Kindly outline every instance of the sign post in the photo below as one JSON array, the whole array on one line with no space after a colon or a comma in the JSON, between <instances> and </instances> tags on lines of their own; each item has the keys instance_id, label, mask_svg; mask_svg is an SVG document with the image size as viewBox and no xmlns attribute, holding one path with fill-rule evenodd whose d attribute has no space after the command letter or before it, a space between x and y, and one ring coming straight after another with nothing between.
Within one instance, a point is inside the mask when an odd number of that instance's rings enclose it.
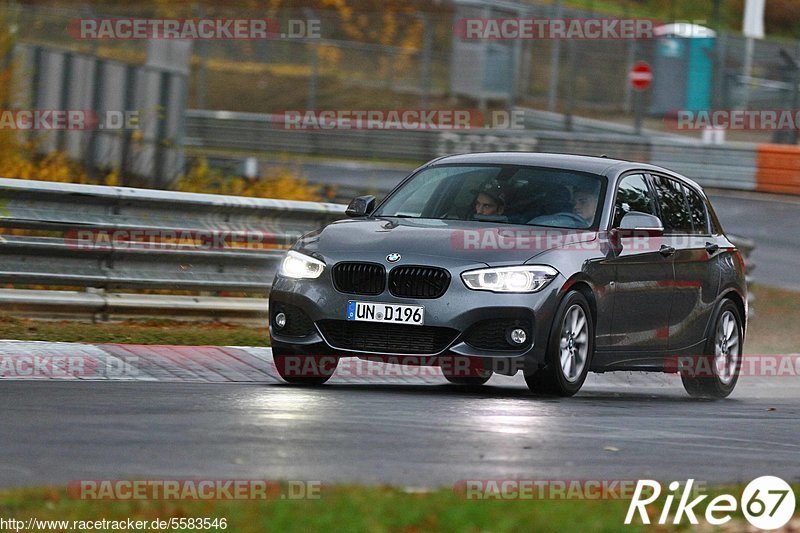
<instances>
[{"instance_id":1,"label":"sign post","mask_svg":"<svg viewBox=\"0 0 800 533\"><path fill-rule=\"evenodd\" d=\"M632 67L628 75L629 82L634 90L634 107L635 119L634 126L636 135L640 135L642 128L642 117L643 113L642 104L642 92L649 88L653 79L652 69L648 63L643 61L637 61Z\"/></svg>"}]
</instances>

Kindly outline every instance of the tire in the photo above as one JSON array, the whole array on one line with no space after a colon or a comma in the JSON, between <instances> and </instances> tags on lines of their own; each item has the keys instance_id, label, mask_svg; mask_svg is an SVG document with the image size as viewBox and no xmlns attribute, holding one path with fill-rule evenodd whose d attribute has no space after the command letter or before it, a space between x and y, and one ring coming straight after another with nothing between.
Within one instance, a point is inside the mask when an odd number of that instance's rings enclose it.
<instances>
[{"instance_id":1,"label":"tire","mask_svg":"<svg viewBox=\"0 0 800 533\"><path fill-rule=\"evenodd\" d=\"M471 387L478 387L484 385L492 376L492 371L486 371L487 375L465 377L461 376L451 376L444 374L445 379L453 384Z\"/></svg>"},{"instance_id":2,"label":"tire","mask_svg":"<svg viewBox=\"0 0 800 533\"><path fill-rule=\"evenodd\" d=\"M735 387L739 377L742 363L742 349L744 340L741 317L738 309L732 301L725 299L714 314L713 326L702 355L692 358L692 367L680 369L681 378L685 389L690 396L697 398L722 399L730 395Z\"/></svg>"},{"instance_id":3,"label":"tire","mask_svg":"<svg viewBox=\"0 0 800 533\"><path fill-rule=\"evenodd\" d=\"M284 352L273 348L273 360L277 372L283 380L289 383L313 386L321 385L328 381L335 371L338 364L338 357L334 356L306 355L298 355Z\"/></svg>"},{"instance_id":4,"label":"tire","mask_svg":"<svg viewBox=\"0 0 800 533\"><path fill-rule=\"evenodd\" d=\"M587 300L580 292L573 291L566 294L560 303L554 316L548 341L544 368L525 375L525 380L530 390L537 393L568 397L577 393L585 381L594 351L595 340L593 319Z\"/></svg>"},{"instance_id":5,"label":"tire","mask_svg":"<svg viewBox=\"0 0 800 533\"><path fill-rule=\"evenodd\" d=\"M475 358L471 358L460 356L448 356L440 359L440 366L443 375L450 383L463 386L476 387L483 385L490 379L493 374L492 370L486 367L485 361Z\"/></svg>"}]
</instances>

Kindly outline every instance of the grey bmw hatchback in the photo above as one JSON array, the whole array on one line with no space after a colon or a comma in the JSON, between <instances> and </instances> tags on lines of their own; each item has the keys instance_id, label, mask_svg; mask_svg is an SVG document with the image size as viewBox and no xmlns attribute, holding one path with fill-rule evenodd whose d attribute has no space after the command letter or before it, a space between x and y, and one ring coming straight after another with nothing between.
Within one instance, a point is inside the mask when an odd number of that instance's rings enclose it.
<instances>
[{"instance_id":1,"label":"grey bmw hatchback","mask_svg":"<svg viewBox=\"0 0 800 533\"><path fill-rule=\"evenodd\" d=\"M436 159L415 170L379 203L369 195L352 200L343 219L301 237L282 261L272 287L269 304L269 329L276 369L287 382L321 385L333 374L341 357L354 357L410 365L435 365L454 384L479 386L496 373L513 375L521 371L531 391L570 397L581 388L589 371L649 371L678 373L691 396L723 398L732 392L739 376L747 315L747 293L742 256L725 234L706 195L694 181L658 166L605 158L557 154L511 152L456 155Z\"/></svg>"}]
</instances>

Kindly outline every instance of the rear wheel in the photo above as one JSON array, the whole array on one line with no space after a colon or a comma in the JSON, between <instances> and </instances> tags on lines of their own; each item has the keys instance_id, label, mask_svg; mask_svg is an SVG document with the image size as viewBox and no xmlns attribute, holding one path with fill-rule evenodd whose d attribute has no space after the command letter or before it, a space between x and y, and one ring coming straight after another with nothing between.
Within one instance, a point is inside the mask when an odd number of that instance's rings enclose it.
<instances>
[{"instance_id":1,"label":"rear wheel","mask_svg":"<svg viewBox=\"0 0 800 533\"><path fill-rule=\"evenodd\" d=\"M335 371L338 365L338 358L334 356L314 355L297 355L283 352L273 347L273 358L276 370L282 379L288 383L310 385L320 385L328 381Z\"/></svg>"},{"instance_id":2,"label":"rear wheel","mask_svg":"<svg viewBox=\"0 0 800 533\"><path fill-rule=\"evenodd\" d=\"M725 300L715 314L714 328L706 344L703 355L694 358L689 368L684 367L679 370L685 390L693 397L719 399L727 397L733 390L738 380L742 362L743 328L738 308L729 300Z\"/></svg>"},{"instance_id":3,"label":"rear wheel","mask_svg":"<svg viewBox=\"0 0 800 533\"><path fill-rule=\"evenodd\" d=\"M587 300L581 293L574 291L567 294L560 303L555 315L548 344L545 367L525 376L526 382L531 391L562 396L571 396L578 392L586 378L594 348L594 330L592 317Z\"/></svg>"}]
</instances>

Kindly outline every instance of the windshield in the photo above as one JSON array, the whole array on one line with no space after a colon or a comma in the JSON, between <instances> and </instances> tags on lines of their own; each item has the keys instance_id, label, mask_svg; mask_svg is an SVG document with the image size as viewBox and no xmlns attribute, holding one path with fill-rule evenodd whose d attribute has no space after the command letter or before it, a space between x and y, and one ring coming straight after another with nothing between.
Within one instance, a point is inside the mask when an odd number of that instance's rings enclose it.
<instances>
[{"instance_id":1,"label":"windshield","mask_svg":"<svg viewBox=\"0 0 800 533\"><path fill-rule=\"evenodd\" d=\"M462 220L586 229L595 226L599 218L599 200L606 178L593 174L561 169L499 165L464 166L453 165L432 167L421 171L392 194L375 212L375 216Z\"/></svg>"}]
</instances>

